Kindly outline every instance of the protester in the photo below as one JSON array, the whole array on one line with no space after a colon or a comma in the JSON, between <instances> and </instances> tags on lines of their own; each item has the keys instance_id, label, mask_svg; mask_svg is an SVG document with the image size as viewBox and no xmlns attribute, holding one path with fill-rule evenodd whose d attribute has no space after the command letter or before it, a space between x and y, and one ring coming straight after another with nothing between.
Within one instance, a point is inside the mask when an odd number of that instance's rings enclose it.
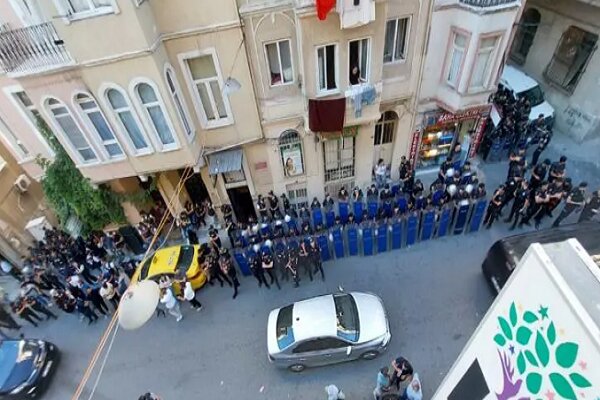
<instances>
[{"instance_id":1,"label":"protester","mask_svg":"<svg viewBox=\"0 0 600 400\"><path fill-rule=\"evenodd\" d=\"M581 182L576 189L573 190L566 199L566 203L561 213L556 219L552 225L553 227L557 227L560 225L561 221L568 217L572 212L579 209L583 209L584 205L586 204L585 199L585 191L587 187L587 182Z\"/></svg>"},{"instance_id":2,"label":"protester","mask_svg":"<svg viewBox=\"0 0 600 400\"><path fill-rule=\"evenodd\" d=\"M167 309L168 313L175 317L177 322L181 321L183 318L182 312L181 314L179 303L173 292L172 288L163 288L161 290L160 303L164 304Z\"/></svg>"},{"instance_id":3,"label":"protester","mask_svg":"<svg viewBox=\"0 0 600 400\"><path fill-rule=\"evenodd\" d=\"M389 367L383 367L378 371L376 382L376 386L373 392L374 400L381 400L383 393L389 390L390 384Z\"/></svg>"}]
</instances>

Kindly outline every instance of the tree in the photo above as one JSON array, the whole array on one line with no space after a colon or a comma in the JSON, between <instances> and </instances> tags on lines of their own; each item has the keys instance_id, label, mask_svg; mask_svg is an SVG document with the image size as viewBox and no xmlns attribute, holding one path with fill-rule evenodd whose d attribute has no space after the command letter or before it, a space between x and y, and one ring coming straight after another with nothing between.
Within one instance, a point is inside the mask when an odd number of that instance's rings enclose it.
<instances>
[{"instance_id":1,"label":"tree","mask_svg":"<svg viewBox=\"0 0 600 400\"><path fill-rule=\"evenodd\" d=\"M56 153L56 158L52 161L39 157L37 161L44 171L44 176L42 180L42 187L47 200L59 218L60 222L64 225L71 216L75 216L82 222L82 233L86 234L93 230L99 230L111 223L122 223L126 221L120 198L105 185L95 188L88 179L83 176L51 131L45 122L39 120L38 127Z\"/></svg>"}]
</instances>

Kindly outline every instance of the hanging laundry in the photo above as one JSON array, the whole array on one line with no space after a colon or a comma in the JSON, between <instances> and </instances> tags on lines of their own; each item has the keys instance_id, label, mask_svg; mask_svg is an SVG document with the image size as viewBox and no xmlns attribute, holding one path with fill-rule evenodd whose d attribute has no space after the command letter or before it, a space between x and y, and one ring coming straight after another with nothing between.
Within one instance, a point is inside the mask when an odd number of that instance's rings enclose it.
<instances>
[{"instance_id":1,"label":"hanging laundry","mask_svg":"<svg viewBox=\"0 0 600 400\"><path fill-rule=\"evenodd\" d=\"M340 17L340 23L341 29L345 29L354 28L365 25L375 20L376 9L374 0L338 0L336 7L336 10Z\"/></svg>"},{"instance_id":2,"label":"hanging laundry","mask_svg":"<svg viewBox=\"0 0 600 400\"><path fill-rule=\"evenodd\" d=\"M317 14L319 20L325 20L327 15L334 7L336 3L336 0L316 0L316 4Z\"/></svg>"},{"instance_id":3,"label":"hanging laundry","mask_svg":"<svg viewBox=\"0 0 600 400\"><path fill-rule=\"evenodd\" d=\"M355 117L358 118L362 115L362 105L371 105L375 102L377 94L376 90L374 85L368 84L361 84L359 85L354 85L350 90L346 91L346 97L351 97L354 107Z\"/></svg>"},{"instance_id":4,"label":"hanging laundry","mask_svg":"<svg viewBox=\"0 0 600 400\"><path fill-rule=\"evenodd\" d=\"M309 115L309 129L313 132L339 132L343 130L344 123L346 100L345 98L338 98L340 99L328 100L321 100L309 99L308 107Z\"/></svg>"}]
</instances>

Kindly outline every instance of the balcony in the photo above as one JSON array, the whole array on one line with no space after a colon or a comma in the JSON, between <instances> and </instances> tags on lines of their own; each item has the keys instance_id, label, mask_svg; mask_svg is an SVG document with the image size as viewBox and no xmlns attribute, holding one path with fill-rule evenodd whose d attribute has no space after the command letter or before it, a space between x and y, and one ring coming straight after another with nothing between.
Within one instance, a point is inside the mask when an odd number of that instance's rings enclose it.
<instances>
[{"instance_id":1,"label":"balcony","mask_svg":"<svg viewBox=\"0 0 600 400\"><path fill-rule=\"evenodd\" d=\"M0 68L11 76L21 76L44 72L74 64L74 61L67 50L52 24L48 22L43 24L15 29L11 29L4 25L0 28Z\"/></svg>"},{"instance_id":2,"label":"balcony","mask_svg":"<svg viewBox=\"0 0 600 400\"><path fill-rule=\"evenodd\" d=\"M509 5L513 5L520 2L518 0L459 0L459 3L470 6L481 8L488 8L505 6Z\"/></svg>"}]
</instances>

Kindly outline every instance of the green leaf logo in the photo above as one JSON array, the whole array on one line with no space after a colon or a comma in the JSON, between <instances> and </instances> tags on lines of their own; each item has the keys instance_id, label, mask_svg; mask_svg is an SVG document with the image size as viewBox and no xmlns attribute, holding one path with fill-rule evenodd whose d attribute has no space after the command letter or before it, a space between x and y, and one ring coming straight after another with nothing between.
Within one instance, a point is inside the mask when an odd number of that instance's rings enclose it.
<instances>
[{"instance_id":1,"label":"green leaf logo","mask_svg":"<svg viewBox=\"0 0 600 400\"><path fill-rule=\"evenodd\" d=\"M544 367L548 365L549 359L549 349L544 338L542 334L538 331L536 336L535 347L536 354L541 363Z\"/></svg>"},{"instance_id":2,"label":"green leaf logo","mask_svg":"<svg viewBox=\"0 0 600 400\"><path fill-rule=\"evenodd\" d=\"M503 346L506 344L506 340L503 335L498 333L494 336L494 340L498 345L502 347Z\"/></svg>"},{"instance_id":3,"label":"green leaf logo","mask_svg":"<svg viewBox=\"0 0 600 400\"><path fill-rule=\"evenodd\" d=\"M556 332L555 327L553 322L552 321L549 325L547 333L547 337L550 344L550 345L554 345L556 338Z\"/></svg>"},{"instance_id":4,"label":"green leaf logo","mask_svg":"<svg viewBox=\"0 0 600 400\"><path fill-rule=\"evenodd\" d=\"M517 366L518 370L521 375L525 372L526 368L526 361L522 351L520 351L518 356L517 359Z\"/></svg>"},{"instance_id":5,"label":"green leaf logo","mask_svg":"<svg viewBox=\"0 0 600 400\"><path fill-rule=\"evenodd\" d=\"M538 321L538 317L532 312L530 311L526 311L523 316L524 321L531 324L532 323Z\"/></svg>"},{"instance_id":6,"label":"green leaf logo","mask_svg":"<svg viewBox=\"0 0 600 400\"><path fill-rule=\"evenodd\" d=\"M533 372L527 375L526 381L526 385L529 392L533 394L537 394L539 391L541 387L542 381L542 377L539 373Z\"/></svg>"},{"instance_id":7,"label":"green leaf logo","mask_svg":"<svg viewBox=\"0 0 600 400\"><path fill-rule=\"evenodd\" d=\"M507 321L502 317L498 317L498 320L502 331L504 335L508 340L512 340L513 337L511 328Z\"/></svg>"},{"instance_id":8,"label":"green leaf logo","mask_svg":"<svg viewBox=\"0 0 600 400\"><path fill-rule=\"evenodd\" d=\"M590 387L592 386L590 382L584 377L578 373L571 373L569 376L574 385L580 388L585 388Z\"/></svg>"},{"instance_id":9,"label":"green leaf logo","mask_svg":"<svg viewBox=\"0 0 600 400\"><path fill-rule=\"evenodd\" d=\"M576 360L578 351L578 344L571 342L566 342L559 345L556 349L556 360L559 366L565 368L569 368L573 366Z\"/></svg>"},{"instance_id":10,"label":"green leaf logo","mask_svg":"<svg viewBox=\"0 0 600 400\"><path fill-rule=\"evenodd\" d=\"M514 301L511 305L509 313L509 317L512 327L515 327L517 322L517 312L516 307Z\"/></svg>"},{"instance_id":11,"label":"green leaf logo","mask_svg":"<svg viewBox=\"0 0 600 400\"><path fill-rule=\"evenodd\" d=\"M551 373L549 377L552 384L557 393L564 398L570 400L576 400L576 395L573 390L570 384L561 374L557 373Z\"/></svg>"},{"instance_id":12,"label":"green leaf logo","mask_svg":"<svg viewBox=\"0 0 600 400\"><path fill-rule=\"evenodd\" d=\"M524 346L528 344L529 341L532 334L531 330L524 326L522 326L517 329L516 336L516 341L520 344Z\"/></svg>"},{"instance_id":13,"label":"green leaf logo","mask_svg":"<svg viewBox=\"0 0 600 400\"><path fill-rule=\"evenodd\" d=\"M539 366L538 362L535 357L533 353L529 350L525 350L525 355L528 362L534 366L537 367Z\"/></svg>"}]
</instances>

